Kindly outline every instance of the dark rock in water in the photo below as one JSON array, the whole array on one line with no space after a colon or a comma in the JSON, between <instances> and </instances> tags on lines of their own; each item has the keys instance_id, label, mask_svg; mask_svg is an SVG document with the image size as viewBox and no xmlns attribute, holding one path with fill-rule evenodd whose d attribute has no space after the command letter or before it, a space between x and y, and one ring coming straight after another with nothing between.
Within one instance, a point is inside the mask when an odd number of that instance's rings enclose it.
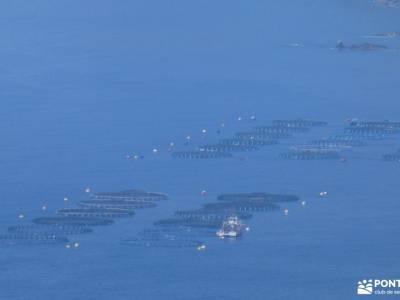
<instances>
[{"instance_id":1,"label":"dark rock in water","mask_svg":"<svg viewBox=\"0 0 400 300\"><path fill-rule=\"evenodd\" d=\"M150 201L138 200L134 201L128 200L86 200L81 202L80 201L79 206L87 208L102 209L124 209L131 210L135 209L152 208L157 206L156 203Z\"/></svg>"},{"instance_id":2,"label":"dark rock in water","mask_svg":"<svg viewBox=\"0 0 400 300\"><path fill-rule=\"evenodd\" d=\"M29 235L39 234L42 235L50 236L54 235L58 236L63 235L61 236L69 235L84 234L93 232L93 230L86 226L64 225L49 225L27 224L12 226L8 228L8 233L21 233Z\"/></svg>"},{"instance_id":3,"label":"dark rock in water","mask_svg":"<svg viewBox=\"0 0 400 300\"><path fill-rule=\"evenodd\" d=\"M258 139L245 139L235 138L233 139L223 139L219 140L219 144L221 145L238 146L247 146L245 147L252 146L259 146L274 145L278 144L276 140Z\"/></svg>"},{"instance_id":4,"label":"dark rock in water","mask_svg":"<svg viewBox=\"0 0 400 300\"><path fill-rule=\"evenodd\" d=\"M374 50L383 50L388 49L386 46L377 44L368 43L354 44L346 45L341 41L339 41L336 46L337 49L342 50L348 49L349 50L367 50L365 51Z\"/></svg>"},{"instance_id":5,"label":"dark rock in water","mask_svg":"<svg viewBox=\"0 0 400 300\"><path fill-rule=\"evenodd\" d=\"M159 193L149 192L144 191L135 189L129 189L131 190L127 190L116 192L106 192L96 193L92 195L91 196L92 200L114 200L135 201L150 201L165 200L168 198L167 195Z\"/></svg>"},{"instance_id":6,"label":"dark rock in water","mask_svg":"<svg viewBox=\"0 0 400 300\"><path fill-rule=\"evenodd\" d=\"M317 149L315 150L293 150L289 152L280 154L280 157L285 159L298 160L323 160L333 159L337 159L341 158L339 152L332 150L325 150Z\"/></svg>"},{"instance_id":7,"label":"dark rock in water","mask_svg":"<svg viewBox=\"0 0 400 300\"><path fill-rule=\"evenodd\" d=\"M280 127L288 127L292 128L292 127L296 128L301 127L322 127L327 126L328 123L324 121L306 120L300 119L297 119L293 120L275 120L272 122L273 126Z\"/></svg>"},{"instance_id":8,"label":"dark rock in water","mask_svg":"<svg viewBox=\"0 0 400 300\"><path fill-rule=\"evenodd\" d=\"M37 218L32 220L32 222L36 224L46 225L71 226L69 225L80 226L96 226L113 224L115 222L111 219L96 218L72 217L64 217L58 216L60 217L43 217Z\"/></svg>"},{"instance_id":9,"label":"dark rock in water","mask_svg":"<svg viewBox=\"0 0 400 300\"><path fill-rule=\"evenodd\" d=\"M63 244L67 243L68 239L66 237L53 235L35 234L13 233L6 234L0 234L0 246L8 246L23 245L27 246L34 245L44 245Z\"/></svg>"},{"instance_id":10,"label":"dark rock in water","mask_svg":"<svg viewBox=\"0 0 400 300\"><path fill-rule=\"evenodd\" d=\"M237 145L231 145L211 144L207 144L209 145L204 145L199 147L199 151L207 153L212 152L220 152L224 153L231 152L243 152L258 151L260 147L255 146Z\"/></svg>"},{"instance_id":11,"label":"dark rock in water","mask_svg":"<svg viewBox=\"0 0 400 300\"><path fill-rule=\"evenodd\" d=\"M277 203L298 201L300 197L293 195L277 194L273 194L262 192L255 192L251 193L244 193L228 194L224 194L220 195L217 199L221 201L239 201L243 200L252 201L264 201L272 203L273 202Z\"/></svg>"},{"instance_id":12,"label":"dark rock in water","mask_svg":"<svg viewBox=\"0 0 400 300\"><path fill-rule=\"evenodd\" d=\"M199 151L193 150L195 151L177 151L172 153L172 157L174 158L187 159L213 159L230 158L234 155L228 152L212 151L203 151L197 150Z\"/></svg>"},{"instance_id":13,"label":"dark rock in water","mask_svg":"<svg viewBox=\"0 0 400 300\"><path fill-rule=\"evenodd\" d=\"M93 208L67 208L65 209L59 209L57 212L58 215L68 217L101 218L126 217L135 215L133 210L121 209L115 209Z\"/></svg>"},{"instance_id":14,"label":"dark rock in water","mask_svg":"<svg viewBox=\"0 0 400 300\"><path fill-rule=\"evenodd\" d=\"M280 134L285 133L303 133L309 131L309 128L307 127L291 127L273 126L257 126L252 129L258 133L276 133Z\"/></svg>"},{"instance_id":15,"label":"dark rock in water","mask_svg":"<svg viewBox=\"0 0 400 300\"><path fill-rule=\"evenodd\" d=\"M241 132L235 133L235 138L239 139L262 140L266 139L267 140L274 140L282 138L287 138L292 137L291 133L284 132L278 133L261 133L253 131L254 132Z\"/></svg>"}]
</instances>

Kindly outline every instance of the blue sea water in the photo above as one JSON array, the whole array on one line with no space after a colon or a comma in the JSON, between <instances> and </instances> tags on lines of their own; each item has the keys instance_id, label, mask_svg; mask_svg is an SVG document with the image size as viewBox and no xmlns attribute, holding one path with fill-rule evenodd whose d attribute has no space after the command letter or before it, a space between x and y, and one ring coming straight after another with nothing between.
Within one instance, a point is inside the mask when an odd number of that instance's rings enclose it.
<instances>
[{"instance_id":1,"label":"blue sea water","mask_svg":"<svg viewBox=\"0 0 400 300\"><path fill-rule=\"evenodd\" d=\"M364 0L231 1L83 1L13 0L0 3L0 159L0 230L41 215L51 215L64 204L64 196L74 203L85 198L85 187L96 191L117 191L133 187L168 193L170 198L154 209L140 210L133 219L118 220L115 225L96 229L93 234L76 237L81 246L78 250L49 246L0 248L0 299L52 300L57 299L167 299L233 299L354 299L358 280L366 278L398 278L400 242L398 238L399 186L399 165L366 158L377 158L400 147L399 138L367 146L360 155L343 164L335 161L289 161L277 159L278 154L290 144L339 132L349 117L374 120L399 119L400 38L366 40L365 35L400 30L400 10L385 8ZM308 204L288 204L289 216L279 212L258 214L249 221L250 231L236 241L207 240L207 250L127 247L119 244L120 239L133 236L159 219L170 216L176 209L195 208L223 193L262 191L297 194ZM329 127L311 131L281 145L246 155L247 159L188 161L172 160L166 150L171 140L181 146L189 133L197 144L216 140L221 123L226 123L220 135L227 137L237 130L245 131L255 124L264 125L274 119L299 117L329 121ZM332 49L339 39L349 43L373 42L388 45L392 50L376 52L337 51ZM132 153L144 154L144 160L126 160L125 156ZM318 193L329 190L329 197L320 199ZM201 138L202 128L209 130L206 138ZM208 190L207 197L200 197L201 190ZM158 155L152 155L152 148L160 149ZM48 212L40 211L43 204L48 206ZM26 220L16 218L22 212ZM255 114L257 121L248 121Z\"/></svg>"}]
</instances>

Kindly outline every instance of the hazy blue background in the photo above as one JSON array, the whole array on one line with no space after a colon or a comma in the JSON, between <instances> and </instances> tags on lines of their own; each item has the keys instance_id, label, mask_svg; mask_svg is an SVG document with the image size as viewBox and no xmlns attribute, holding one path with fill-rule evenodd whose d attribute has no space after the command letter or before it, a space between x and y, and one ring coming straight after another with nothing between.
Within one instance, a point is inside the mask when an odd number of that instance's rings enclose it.
<instances>
[{"instance_id":1,"label":"hazy blue background","mask_svg":"<svg viewBox=\"0 0 400 300\"><path fill-rule=\"evenodd\" d=\"M142 188L168 193L171 199L155 209L139 211L133 219L120 221L114 226L96 229L95 234L79 237L81 249L69 250L62 247L0 248L0 299L234 299L353 299L357 281L366 278L398 278L400 242L398 238L399 165L370 160L354 159L345 164L334 162L298 162L277 160L276 156L284 145L249 156L248 161L173 161L165 151L169 142L182 143L188 133L198 138L203 127L213 132L226 122L225 137L235 130L251 128L250 122L237 123L236 117L256 115L260 125L277 118L311 118L329 121L333 126L298 139L306 140L335 132L348 116L369 119L399 119L400 51L368 52L338 52L330 48L338 41L364 42L367 34L400 30L400 10L381 8L363 0L229 1L28 1L14 0L0 2L0 174L0 228L18 223L17 214L24 213L27 219L41 215L40 206L46 202L50 214L63 205L63 197L68 196L73 202L82 199L87 185L96 191ZM119 246L119 238L132 236L159 218L167 216L177 208L196 207L222 192L263 191L296 193L308 202L305 208L291 204L288 218L279 213L257 215L250 221L251 231L235 243L211 241L206 253L190 249L145 249ZM378 157L399 147L398 140L365 149L364 157ZM126 153L141 153L146 159L137 162L124 160ZM400 38L373 40L400 49ZM329 191L330 197L322 200L316 197L321 190ZM207 200L198 196L203 188L210 192ZM150 150L156 146L161 154L153 158ZM300 47L288 47L298 42Z\"/></svg>"}]
</instances>

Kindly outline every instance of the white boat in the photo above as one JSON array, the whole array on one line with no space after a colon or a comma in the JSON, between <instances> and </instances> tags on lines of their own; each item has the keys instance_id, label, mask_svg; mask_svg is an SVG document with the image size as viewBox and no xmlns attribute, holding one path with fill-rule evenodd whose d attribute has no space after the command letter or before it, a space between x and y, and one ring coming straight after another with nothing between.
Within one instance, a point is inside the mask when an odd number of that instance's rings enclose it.
<instances>
[{"instance_id":1,"label":"white boat","mask_svg":"<svg viewBox=\"0 0 400 300\"><path fill-rule=\"evenodd\" d=\"M238 217L230 217L225 221L224 221L221 229L216 232L216 235L221 238L228 237L237 237L241 235L243 230L245 226L244 225Z\"/></svg>"}]
</instances>

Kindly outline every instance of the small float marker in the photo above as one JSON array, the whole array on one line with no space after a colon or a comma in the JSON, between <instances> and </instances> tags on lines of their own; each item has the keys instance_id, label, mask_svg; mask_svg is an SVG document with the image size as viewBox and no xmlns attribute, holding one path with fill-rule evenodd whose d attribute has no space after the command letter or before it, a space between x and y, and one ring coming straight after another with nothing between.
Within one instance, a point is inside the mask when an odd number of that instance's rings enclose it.
<instances>
[{"instance_id":1,"label":"small float marker","mask_svg":"<svg viewBox=\"0 0 400 300\"><path fill-rule=\"evenodd\" d=\"M71 245L70 244L66 244L65 246L67 249L71 248Z\"/></svg>"},{"instance_id":2,"label":"small float marker","mask_svg":"<svg viewBox=\"0 0 400 300\"><path fill-rule=\"evenodd\" d=\"M187 140L191 140L191 136L189 135L187 135L186 138Z\"/></svg>"},{"instance_id":3,"label":"small float marker","mask_svg":"<svg viewBox=\"0 0 400 300\"><path fill-rule=\"evenodd\" d=\"M207 194L208 194L206 190L202 190L201 193L202 196L207 196Z\"/></svg>"},{"instance_id":4,"label":"small float marker","mask_svg":"<svg viewBox=\"0 0 400 300\"><path fill-rule=\"evenodd\" d=\"M238 121L242 121L242 117L240 115L237 119Z\"/></svg>"},{"instance_id":5,"label":"small float marker","mask_svg":"<svg viewBox=\"0 0 400 300\"><path fill-rule=\"evenodd\" d=\"M41 209L43 210L41 211L46 211L47 210L47 206L45 205L43 205Z\"/></svg>"},{"instance_id":6,"label":"small float marker","mask_svg":"<svg viewBox=\"0 0 400 300\"><path fill-rule=\"evenodd\" d=\"M253 115L249 118L253 121L257 120L256 119L256 116L254 115Z\"/></svg>"},{"instance_id":7,"label":"small float marker","mask_svg":"<svg viewBox=\"0 0 400 300\"><path fill-rule=\"evenodd\" d=\"M202 134L206 134L207 132L207 130L206 129L202 129Z\"/></svg>"},{"instance_id":8,"label":"small float marker","mask_svg":"<svg viewBox=\"0 0 400 300\"><path fill-rule=\"evenodd\" d=\"M328 192L324 191L323 191L319 193L320 197L326 197L328 194Z\"/></svg>"},{"instance_id":9,"label":"small float marker","mask_svg":"<svg viewBox=\"0 0 400 300\"><path fill-rule=\"evenodd\" d=\"M24 214L20 213L20 215L19 213L17 217L20 219L22 219L26 216Z\"/></svg>"},{"instance_id":10,"label":"small float marker","mask_svg":"<svg viewBox=\"0 0 400 300\"><path fill-rule=\"evenodd\" d=\"M77 242L76 242L73 244L74 248L79 248L80 246L81 245Z\"/></svg>"},{"instance_id":11,"label":"small float marker","mask_svg":"<svg viewBox=\"0 0 400 300\"><path fill-rule=\"evenodd\" d=\"M197 249L199 251L205 251L206 249L206 245L203 244L203 245L198 246Z\"/></svg>"},{"instance_id":12,"label":"small float marker","mask_svg":"<svg viewBox=\"0 0 400 300\"><path fill-rule=\"evenodd\" d=\"M170 147L174 147L175 145L175 143L174 142L170 142L169 145Z\"/></svg>"},{"instance_id":13,"label":"small float marker","mask_svg":"<svg viewBox=\"0 0 400 300\"><path fill-rule=\"evenodd\" d=\"M69 198L68 200L68 197L64 197L63 201L66 202L68 202Z\"/></svg>"},{"instance_id":14,"label":"small float marker","mask_svg":"<svg viewBox=\"0 0 400 300\"><path fill-rule=\"evenodd\" d=\"M284 215L287 216L289 212L289 210L288 209L284 209Z\"/></svg>"},{"instance_id":15,"label":"small float marker","mask_svg":"<svg viewBox=\"0 0 400 300\"><path fill-rule=\"evenodd\" d=\"M221 123L221 127L225 127L225 123Z\"/></svg>"},{"instance_id":16,"label":"small float marker","mask_svg":"<svg viewBox=\"0 0 400 300\"><path fill-rule=\"evenodd\" d=\"M301 204L303 206L307 205L306 204L306 201L302 201Z\"/></svg>"},{"instance_id":17,"label":"small float marker","mask_svg":"<svg viewBox=\"0 0 400 300\"><path fill-rule=\"evenodd\" d=\"M153 154L158 154L158 149L155 148L152 150Z\"/></svg>"},{"instance_id":18,"label":"small float marker","mask_svg":"<svg viewBox=\"0 0 400 300\"><path fill-rule=\"evenodd\" d=\"M90 188L86 188L85 191L86 193L90 193L91 191L91 189Z\"/></svg>"}]
</instances>

